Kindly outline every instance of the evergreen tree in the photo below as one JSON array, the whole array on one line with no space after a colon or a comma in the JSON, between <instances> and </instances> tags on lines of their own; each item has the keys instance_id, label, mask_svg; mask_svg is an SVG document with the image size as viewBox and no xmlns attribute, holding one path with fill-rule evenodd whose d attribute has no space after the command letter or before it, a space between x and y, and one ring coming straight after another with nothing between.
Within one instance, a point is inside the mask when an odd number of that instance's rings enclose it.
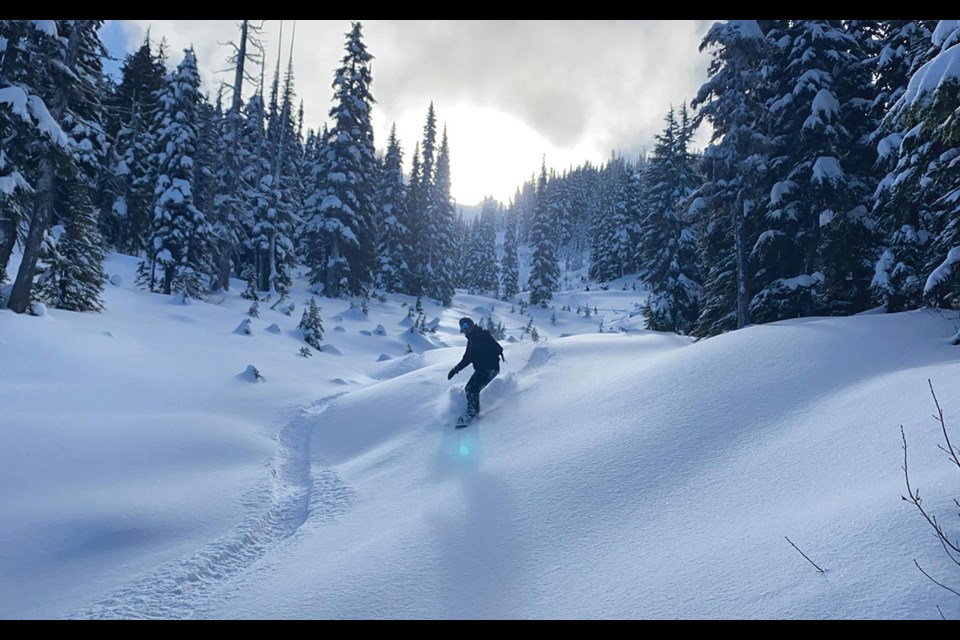
<instances>
[{"instance_id":1,"label":"evergreen tree","mask_svg":"<svg viewBox=\"0 0 960 640\"><path fill-rule=\"evenodd\" d=\"M425 284L428 279L427 266L429 262L429 222L423 203L423 194L427 188L423 175L423 166L420 162L420 142L414 145L410 169L410 181L407 191L407 216L410 232L410 251L407 255L407 265L410 271L410 281L408 285L408 292L412 295L422 295L425 289Z\"/></svg>"},{"instance_id":2,"label":"evergreen tree","mask_svg":"<svg viewBox=\"0 0 960 640\"><path fill-rule=\"evenodd\" d=\"M951 256L953 247L959 244L957 206L960 183L955 175L959 152L957 119L952 113L960 99L959 81L945 70L960 55L953 21L940 21L933 29L929 22L922 22L902 36L900 47L907 50L903 65L912 71L879 130L887 134L878 145L882 160L890 169L877 191L877 204L883 229L890 233L891 240L878 265L874 280L874 291L886 299L888 310L917 306L922 295L936 306L951 306L957 298L958 280Z\"/></svg>"},{"instance_id":3,"label":"evergreen tree","mask_svg":"<svg viewBox=\"0 0 960 640\"><path fill-rule=\"evenodd\" d=\"M55 27L50 34L53 21L44 21L40 25L28 20L0 20L0 93L0 129L4 142L0 150L0 285L8 279L6 269L16 241L28 224L32 211L36 180L34 172L47 147L52 145L56 152L63 153L67 146L67 139L57 123L43 119L47 112L44 95L49 96L49 55L63 56L63 51L55 37Z\"/></svg>"},{"instance_id":4,"label":"evergreen tree","mask_svg":"<svg viewBox=\"0 0 960 640\"><path fill-rule=\"evenodd\" d=\"M471 293L496 295L498 289L495 218L497 209L497 202L488 196L483 202L480 216L474 220L470 237L470 243L467 248L466 275L468 279L467 286Z\"/></svg>"},{"instance_id":5,"label":"evergreen tree","mask_svg":"<svg viewBox=\"0 0 960 640\"><path fill-rule=\"evenodd\" d=\"M396 135L396 124L391 129L386 153L383 160L378 199L380 210L380 236L378 253L380 261L378 285L389 292L408 292L412 290L412 277L408 260L413 251L411 233L408 225L407 204L407 191L403 176L401 147Z\"/></svg>"},{"instance_id":6,"label":"evergreen tree","mask_svg":"<svg viewBox=\"0 0 960 640\"><path fill-rule=\"evenodd\" d=\"M913 149L920 161L911 167L909 162L904 162L905 182L916 180L922 189L917 195L920 205L929 212L930 228L933 237L922 272L924 279L924 296L936 306L956 308L960 305L960 232L960 173L956 170L960 162L960 120L957 107L960 102L960 78L955 70L960 59L960 25L951 20L941 20L931 36L932 47L928 59L911 77L907 90L895 106L896 117L902 118L906 126L913 125L918 143ZM911 169L920 176L909 175Z\"/></svg>"},{"instance_id":7,"label":"evergreen tree","mask_svg":"<svg viewBox=\"0 0 960 640\"><path fill-rule=\"evenodd\" d=\"M216 196L209 209L213 213L217 259L217 278L216 287L225 291L229 289L234 263L242 271L240 255L245 234L241 173L241 138L243 127L243 91L244 81L250 78L248 64L260 64L262 60L262 45L259 39L260 28L243 19L240 24L239 42L231 45L235 51L228 61L234 65L234 80L230 86L231 100L226 113L219 121L216 181Z\"/></svg>"},{"instance_id":8,"label":"evergreen tree","mask_svg":"<svg viewBox=\"0 0 960 640\"><path fill-rule=\"evenodd\" d=\"M56 306L78 311L102 309L101 293L103 285L102 258L95 196L104 163L105 136L101 98L104 92L102 68L103 47L97 32L103 22L95 20L33 21L33 30L11 27L8 33L14 40L4 42L3 76L9 80L19 79L5 93L15 115L27 123L33 116L45 134L34 148L40 153L32 215L23 250L23 256L9 301L10 308L19 313L24 312L38 292L34 291L34 275L40 275L39 295ZM61 237L62 242L45 255L43 237L49 237L49 223L58 223L68 229ZM24 129L17 123L12 136L11 157L21 156L15 139ZM32 68L18 76L12 67L18 60ZM17 180L8 179L12 195L23 187ZM27 107L19 100L36 90ZM21 202L14 203L13 212L19 211ZM53 146L47 143L47 135L54 140Z\"/></svg>"},{"instance_id":9,"label":"evergreen tree","mask_svg":"<svg viewBox=\"0 0 960 640\"><path fill-rule=\"evenodd\" d=\"M158 97L166 72L162 44L154 51L148 35L138 50L127 57L121 70L121 81L105 99L105 124L108 137L112 142L101 200L101 227L106 242L120 252L135 255L146 246L144 235L152 217L151 208L155 178L149 163L154 144L152 126L159 106Z\"/></svg>"},{"instance_id":10,"label":"evergreen tree","mask_svg":"<svg viewBox=\"0 0 960 640\"><path fill-rule=\"evenodd\" d=\"M15 236L20 225L28 224L21 261L8 302L9 308L18 313L26 313L33 298L34 279L50 224L53 220L61 177L72 174L71 163L76 146L61 125L77 89L84 91L76 81L82 41L86 33L98 27L97 21L3 21L3 64L0 70L4 84L0 124L11 125L10 131L4 130L4 192L10 206L10 218L0 224L4 237L4 267L9 256L7 245L12 250L11 228Z\"/></svg>"},{"instance_id":11,"label":"evergreen tree","mask_svg":"<svg viewBox=\"0 0 960 640\"><path fill-rule=\"evenodd\" d=\"M671 107L666 118L667 126L663 133L657 136L654 151L646 170L647 190L646 213L641 225L641 262L651 293L643 310L650 330L689 333L699 314L698 303L701 293L696 258L696 246L692 230L684 225L680 212L697 185L688 148L692 133L684 105L679 123Z\"/></svg>"},{"instance_id":12,"label":"evergreen tree","mask_svg":"<svg viewBox=\"0 0 960 640\"><path fill-rule=\"evenodd\" d=\"M298 328L302 333L305 341L318 350L322 350L323 331L322 320L320 313L320 309L317 305L315 300L312 296L302 315Z\"/></svg>"},{"instance_id":13,"label":"evergreen tree","mask_svg":"<svg viewBox=\"0 0 960 640\"><path fill-rule=\"evenodd\" d=\"M502 299L507 300L511 299L519 293L519 265L517 249L517 222L516 199L506 211L506 226L504 238L504 254L501 267L502 267L501 283Z\"/></svg>"},{"instance_id":14,"label":"evergreen tree","mask_svg":"<svg viewBox=\"0 0 960 640\"><path fill-rule=\"evenodd\" d=\"M158 149L153 160L158 169L154 204L147 253L138 270L139 283L152 291L168 294L181 291L193 298L207 290L209 278L214 272L212 245L212 228L206 214L195 205L194 186L196 179L194 160L200 135L202 97L199 93L200 82L194 51L188 48L177 70L169 75L159 97L161 107L157 115Z\"/></svg>"},{"instance_id":15,"label":"evergreen tree","mask_svg":"<svg viewBox=\"0 0 960 640\"><path fill-rule=\"evenodd\" d=\"M533 248L531 268L528 284L531 305L538 304L545 309L558 287L558 269L554 236L547 206L547 174L544 160L537 189L537 203L530 235L530 241Z\"/></svg>"},{"instance_id":16,"label":"evergreen tree","mask_svg":"<svg viewBox=\"0 0 960 640\"><path fill-rule=\"evenodd\" d=\"M74 71L76 83L61 125L68 132L72 151L70 161L63 167L58 177L56 214L65 228L55 251L41 271L38 296L53 306L74 311L99 310L104 307L100 297L104 282L102 263L104 257L98 225L97 188L104 167L106 138L102 123L103 109L102 57L104 50L97 33L100 24L88 22L70 25L80 31L77 53L77 63Z\"/></svg>"},{"instance_id":17,"label":"evergreen tree","mask_svg":"<svg viewBox=\"0 0 960 640\"><path fill-rule=\"evenodd\" d=\"M593 217L593 246L590 275L599 281L604 282L623 276L633 269L636 240L636 212L632 210L631 203L636 201L630 194L633 173L623 158L612 156L603 173L603 185L600 206Z\"/></svg>"},{"instance_id":18,"label":"evergreen tree","mask_svg":"<svg viewBox=\"0 0 960 640\"><path fill-rule=\"evenodd\" d=\"M710 49L712 58L709 68L709 79L699 90L692 106L700 108L697 120L708 119L713 127L712 143L704 153L707 181L696 192L688 214L699 221L703 260L708 269L704 282L704 296L700 315L692 331L694 335L705 336L744 326L750 322L749 239L755 226L763 187L769 143L764 134L765 115L763 62L766 58L769 45L756 21L730 21L713 25L701 43L700 50Z\"/></svg>"},{"instance_id":19,"label":"evergreen tree","mask_svg":"<svg viewBox=\"0 0 960 640\"><path fill-rule=\"evenodd\" d=\"M376 161L370 113L374 100L370 90L371 79L370 64L372 57L363 43L360 23L354 23L351 32L347 34L346 53L333 81L335 104L329 112L334 124L325 145L317 188L307 201L305 208L310 248L308 255L311 284L323 284L324 295L334 297L346 294L360 295L372 283L376 230L375 225L374 178Z\"/></svg>"},{"instance_id":20,"label":"evergreen tree","mask_svg":"<svg viewBox=\"0 0 960 640\"><path fill-rule=\"evenodd\" d=\"M431 253L432 280L429 294L446 307L450 306L455 291L456 269L454 247L455 220L453 203L451 198L450 169L450 156L446 129L444 129L440 149L437 157L436 170L430 194L428 216L431 223L431 238L434 249Z\"/></svg>"}]
</instances>

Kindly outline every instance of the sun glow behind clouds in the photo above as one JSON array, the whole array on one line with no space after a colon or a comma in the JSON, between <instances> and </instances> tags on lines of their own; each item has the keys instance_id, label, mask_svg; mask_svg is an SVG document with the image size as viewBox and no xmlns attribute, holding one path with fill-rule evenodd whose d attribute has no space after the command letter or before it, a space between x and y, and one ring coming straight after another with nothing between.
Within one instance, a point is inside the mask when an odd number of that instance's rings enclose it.
<instances>
[{"instance_id":1,"label":"sun glow behind clouds","mask_svg":"<svg viewBox=\"0 0 960 640\"><path fill-rule=\"evenodd\" d=\"M532 128L511 115L490 107L481 107L462 103L449 107L435 103L438 145L446 125L450 147L451 171L451 192L458 205L476 205L488 194L506 205L525 181L536 178L545 157L548 170L553 167L559 170L583 164L584 160L595 156L596 152L583 143L568 149L557 149ZM409 173L415 144L422 142L428 104L419 112L406 111L396 122L398 137L403 150L405 172ZM392 123L386 123L374 110L373 119L378 148L385 149Z\"/></svg>"}]
</instances>

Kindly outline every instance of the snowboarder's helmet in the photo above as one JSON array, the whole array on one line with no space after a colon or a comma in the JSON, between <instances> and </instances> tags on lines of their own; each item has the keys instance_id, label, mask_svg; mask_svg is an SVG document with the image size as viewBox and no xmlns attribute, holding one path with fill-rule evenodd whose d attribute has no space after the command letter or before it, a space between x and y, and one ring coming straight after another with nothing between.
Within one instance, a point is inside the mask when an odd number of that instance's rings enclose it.
<instances>
[{"instance_id":1,"label":"snowboarder's helmet","mask_svg":"<svg viewBox=\"0 0 960 640\"><path fill-rule=\"evenodd\" d=\"M472 319L468 317L464 317L459 320L459 327L461 333L465 333L469 331L474 325L474 323Z\"/></svg>"}]
</instances>

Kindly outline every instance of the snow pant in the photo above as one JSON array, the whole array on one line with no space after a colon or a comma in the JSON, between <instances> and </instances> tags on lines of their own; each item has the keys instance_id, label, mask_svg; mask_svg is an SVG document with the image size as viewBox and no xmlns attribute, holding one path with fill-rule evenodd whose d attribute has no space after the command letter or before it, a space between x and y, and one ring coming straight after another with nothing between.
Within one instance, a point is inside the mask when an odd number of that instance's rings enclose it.
<instances>
[{"instance_id":1,"label":"snow pant","mask_svg":"<svg viewBox=\"0 0 960 640\"><path fill-rule=\"evenodd\" d=\"M498 375L499 369L481 369L475 371L467 383L465 388L467 403L467 416L472 419L478 415L480 410L479 399L479 393L485 387Z\"/></svg>"}]
</instances>

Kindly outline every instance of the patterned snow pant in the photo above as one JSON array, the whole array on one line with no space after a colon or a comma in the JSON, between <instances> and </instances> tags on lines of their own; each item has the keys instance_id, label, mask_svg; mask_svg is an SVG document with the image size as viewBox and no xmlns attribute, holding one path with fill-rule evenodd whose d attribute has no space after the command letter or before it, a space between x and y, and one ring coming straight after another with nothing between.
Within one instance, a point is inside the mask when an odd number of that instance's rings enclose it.
<instances>
[{"instance_id":1,"label":"patterned snow pant","mask_svg":"<svg viewBox=\"0 0 960 640\"><path fill-rule=\"evenodd\" d=\"M467 417L471 419L475 417L479 414L480 407L479 402L479 393L485 387L498 375L499 370L495 369L481 369L475 371L467 383L465 388L467 403Z\"/></svg>"}]
</instances>

